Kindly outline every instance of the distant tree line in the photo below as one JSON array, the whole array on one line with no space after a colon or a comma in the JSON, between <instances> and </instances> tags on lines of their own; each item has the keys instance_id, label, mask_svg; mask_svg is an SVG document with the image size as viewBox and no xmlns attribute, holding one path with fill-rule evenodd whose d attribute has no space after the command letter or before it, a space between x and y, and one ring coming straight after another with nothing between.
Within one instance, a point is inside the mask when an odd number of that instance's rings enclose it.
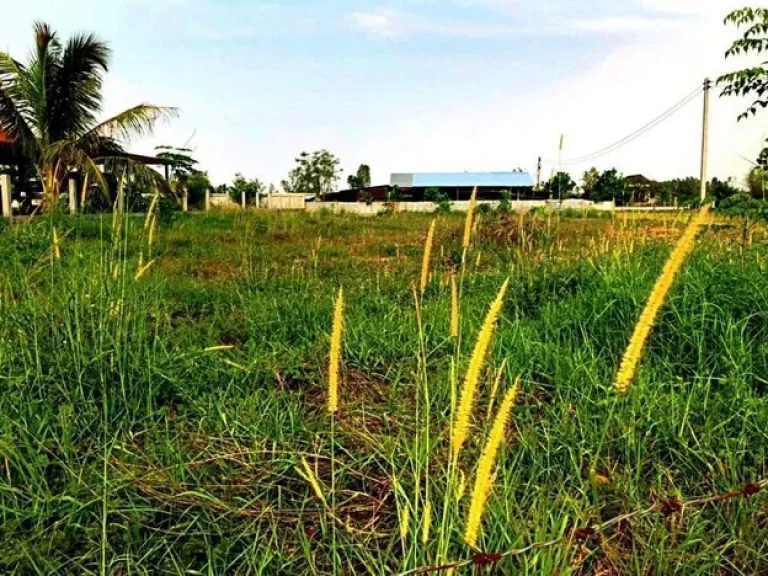
<instances>
[{"instance_id":1,"label":"distant tree line","mask_svg":"<svg viewBox=\"0 0 768 576\"><path fill-rule=\"evenodd\" d=\"M690 177L659 181L646 180L641 177L627 178L614 168L601 172L593 166L583 174L580 187L567 172L558 172L542 186L541 192L554 199L580 198L596 202L614 201L619 207L632 204L648 204L688 206L698 204L700 200L700 178ZM756 198L763 198L768 187L768 172L758 166L750 172L744 183L745 187L749 194ZM714 177L708 184L707 196L717 200L722 200L743 192L732 180L720 180Z\"/></svg>"}]
</instances>

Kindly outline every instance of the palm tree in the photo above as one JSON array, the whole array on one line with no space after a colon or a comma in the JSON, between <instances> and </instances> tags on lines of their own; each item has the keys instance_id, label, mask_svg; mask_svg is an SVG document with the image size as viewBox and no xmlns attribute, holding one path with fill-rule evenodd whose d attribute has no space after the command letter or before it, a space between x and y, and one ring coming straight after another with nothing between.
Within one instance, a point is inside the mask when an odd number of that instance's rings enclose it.
<instances>
[{"instance_id":1,"label":"palm tree","mask_svg":"<svg viewBox=\"0 0 768 576\"><path fill-rule=\"evenodd\" d=\"M34 164L43 187L46 203L51 207L57 200L64 181L72 171L77 171L106 190L107 185L98 164L107 162L122 167L124 175L129 171L154 180L161 180L155 171L131 162L120 154L133 137L149 135L158 121L175 116L176 109L140 104L106 120L97 121L102 109L103 76L107 72L111 51L107 44L91 34L77 34L62 44L49 24L38 22L34 24L35 42L34 51L26 64L20 63L4 52L0 52L0 128L14 141L20 152Z\"/></svg>"}]
</instances>

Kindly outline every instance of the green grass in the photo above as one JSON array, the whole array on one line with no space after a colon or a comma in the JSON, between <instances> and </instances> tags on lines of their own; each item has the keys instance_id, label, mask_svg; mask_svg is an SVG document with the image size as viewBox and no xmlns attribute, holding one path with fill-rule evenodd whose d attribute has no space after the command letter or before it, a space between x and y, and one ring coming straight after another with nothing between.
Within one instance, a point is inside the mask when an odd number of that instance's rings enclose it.
<instances>
[{"instance_id":1,"label":"green grass","mask_svg":"<svg viewBox=\"0 0 768 576\"><path fill-rule=\"evenodd\" d=\"M0 232L0 574L388 574L473 554L461 541L469 502L446 496L453 363L460 382L480 323L503 280L512 279L480 391L473 432L459 462L470 494L476 462L490 424L487 408L495 370L507 359L501 395L519 375L522 387L486 510L479 545L483 551L498 552L569 533L571 529L646 507L656 498L689 498L732 489L768 476L768 284L765 237L746 248L729 223L709 229L682 273L652 337L634 387L626 398L614 395L611 381L632 329L684 219L668 216L529 218L521 237L517 216L482 221L469 257L462 293L461 343L457 352L449 335L450 289L445 280L461 260L462 215L440 215L433 261L435 273L422 302L423 326L417 324L411 287L418 282L423 241L432 216L408 214L362 219L346 215L255 214L174 217L162 223L151 257L157 260L146 276L134 282L140 250L150 260L140 220L128 218L113 232L111 218L59 219L54 225L65 237L60 261L51 252L51 220L23 223ZM622 524L583 547L557 546L503 561L496 573L547 574L755 574L768 572L766 495L664 517L660 514ZM339 414L333 425L325 410L325 386L333 299L340 284L345 290L345 326ZM295 468L305 456L328 492L334 483L336 523ZM420 540L426 492L435 510L427 544ZM402 542L399 522L405 506L410 509L409 535ZM232 351L205 353L205 347L231 344Z\"/></svg>"}]
</instances>

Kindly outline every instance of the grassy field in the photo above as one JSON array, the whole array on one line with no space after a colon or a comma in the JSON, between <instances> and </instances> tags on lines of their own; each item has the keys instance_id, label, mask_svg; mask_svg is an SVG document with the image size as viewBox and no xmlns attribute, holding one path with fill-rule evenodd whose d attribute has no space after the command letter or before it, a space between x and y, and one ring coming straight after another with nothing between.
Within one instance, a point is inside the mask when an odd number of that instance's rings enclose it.
<instances>
[{"instance_id":1,"label":"grassy field","mask_svg":"<svg viewBox=\"0 0 768 576\"><path fill-rule=\"evenodd\" d=\"M761 229L747 239L737 223L720 221L705 230L665 306L629 395L617 396L611 383L639 313L689 215L481 216L461 275L463 216L438 216L428 289L417 297L424 242L432 216L408 214L376 217L253 213L162 217L151 241L141 218L38 219L0 231L0 574L388 574L505 551L572 534L573 530L675 498L685 500L740 488L768 476L768 240ZM582 542L568 542L454 572L510 574L768 574L768 500L762 495L626 519ZM455 466L451 464L451 418L482 319L507 277L511 281L481 375L469 438ZM501 399L519 377L521 386L497 462L475 552L464 541L465 524L480 455ZM344 286L344 326L338 414L327 412L328 361L334 298ZM451 337L451 277L457 273L460 293L460 337Z\"/></svg>"}]
</instances>

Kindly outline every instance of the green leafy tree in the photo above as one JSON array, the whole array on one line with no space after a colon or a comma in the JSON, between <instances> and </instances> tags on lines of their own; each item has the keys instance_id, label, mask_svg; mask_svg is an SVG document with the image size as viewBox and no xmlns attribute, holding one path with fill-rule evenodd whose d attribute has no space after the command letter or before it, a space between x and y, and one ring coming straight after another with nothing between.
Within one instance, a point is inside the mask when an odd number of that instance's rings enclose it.
<instances>
[{"instance_id":1,"label":"green leafy tree","mask_svg":"<svg viewBox=\"0 0 768 576\"><path fill-rule=\"evenodd\" d=\"M594 190L600 176L600 173L596 167L592 167L587 171L583 174L582 181L582 189L584 190L584 194L585 198L589 198L592 194Z\"/></svg>"},{"instance_id":2,"label":"green leafy tree","mask_svg":"<svg viewBox=\"0 0 768 576\"><path fill-rule=\"evenodd\" d=\"M248 205L255 203L258 197L266 191L266 185L257 179L246 179L242 174L237 173L232 183L228 188L231 199L238 204L242 201L242 194L245 193L246 203Z\"/></svg>"},{"instance_id":3,"label":"green leafy tree","mask_svg":"<svg viewBox=\"0 0 768 576\"><path fill-rule=\"evenodd\" d=\"M726 52L726 58L754 53L756 56L768 50L768 8L751 8L747 7L733 11L726 16L725 25L732 25L739 29L745 28L741 37L736 40ZM721 96L733 96L742 97L754 95L755 99L743 113L737 118L741 120L756 115L759 109L768 107L768 72L765 61L754 66L725 74L718 78L717 82L722 88ZM762 166L768 165L768 148L763 148L757 162Z\"/></svg>"},{"instance_id":4,"label":"green leafy tree","mask_svg":"<svg viewBox=\"0 0 768 576\"><path fill-rule=\"evenodd\" d=\"M200 171L196 168L199 163L192 155L194 150L186 148L179 148L165 145L155 147L155 156L168 162L172 176L180 177L187 176Z\"/></svg>"},{"instance_id":5,"label":"green leafy tree","mask_svg":"<svg viewBox=\"0 0 768 576\"><path fill-rule=\"evenodd\" d=\"M500 214L508 214L511 210L512 206L511 204L512 194L510 190L506 189L501 191L500 201L497 207L497 212Z\"/></svg>"},{"instance_id":6,"label":"green leafy tree","mask_svg":"<svg viewBox=\"0 0 768 576\"><path fill-rule=\"evenodd\" d=\"M559 172L543 185L543 191L551 197L560 199L569 197L577 187L576 183L574 182L569 174L565 172Z\"/></svg>"},{"instance_id":7,"label":"green leafy tree","mask_svg":"<svg viewBox=\"0 0 768 576\"><path fill-rule=\"evenodd\" d=\"M196 172L188 176L185 184L188 195L188 201L191 206L199 206L203 205L206 191L212 188L207 172Z\"/></svg>"},{"instance_id":8,"label":"green leafy tree","mask_svg":"<svg viewBox=\"0 0 768 576\"><path fill-rule=\"evenodd\" d=\"M677 200L678 205L683 206L692 206L697 205L700 200L700 179L692 177L681 179L675 179L661 182L660 185L662 193L662 197L668 201L672 201Z\"/></svg>"},{"instance_id":9,"label":"green leafy tree","mask_svg":"<svg viewBox=\"0 0 768 576\"><path fill-rule=\"evenodd\" d=\"M63 43L48 24L39 22L34 25L34 49L27 63L23 64L4 52L0 52L0 127L14 142L20 153L36 166L48 207L56 204L67 176L74 170L86 175L107 193L108 185L103 173L98 167L98 162L105 162L109 170L120 170L122 174L132 174L161 186L164 180L154 171L120 156L124 146L133 137L149 134L158 121L174 116L175 110L146 104L137 105L101 122L96 119L102 111L103 91L103 78L108 69L111 52L108 45L91 34L77 34Z\"/></svg>"},{"instance_id":10,"label":"green leafy tree","mask_svg":"<svg viewBox=\"0 0 768 576\"><path fill-rule=\"evenodd\" d=\"M733 195L719 203L717 207L718 212L731 217L740 219L741 225L741 236L742 248L746 248L750 232L754 226L761 222L768 220L768 203L764 200L758 199L744 193Z\"/></svg>"},{"instance_id":11,"label":"green leafy tree","mask_svg":"<svg viewBox=\"0 0 768 576\"><path fill-rule=\"evenodd\" d=\"M347 179L348 186L352 189L361 189L370 187L371 183L370 167L365 164L361 164L355 174L350 174Z\"/></svg>"},{"instance_id":12,"label":"green leafy tree","mask_svg":"<svg viewBox=\"0 0 768 576\"><path fill-rule=\"evenodd\" d=\"M296 166L289 174L288 179L282 182L283 189L287 192L308 195L313 195L317 198L324 197L334 190L342 172L339 166L341 161L327 150L322 150L311 153L302 152L296 160Z\"/></svg>"},{"instance_id":13,"label":"green leafy tree","mask_svg":"<svg viewBox=\"0 0 768 576\"><path fill-rule=\"evenodd\" d=\"M762 165L756 165L749 171L745 181L747 187L750 195L754 198L766 199L766 195L768 191L768 169Z\"/></svg>"},{"instance_id":14,"label":"green leafy tree","mask_svg":"<svg viewBox=\"0 0 768 576\"><path fill-rule=\"evenodd\" d=\"M708 185L708 189L707 196L711 197L719 201L722 201L729 198L744 193L733 185L733 179L721 180L714 177Z\"/></svg>"},{"instance_id":15,"label":"green leafy tree","mask_svg":"<svg viewBox=\"0 0 768 576\"><path fill-rule=\"evenodd\" d=\"M588 198L593 201L598 202L613 201L620 205L627 204L630 200L626 191L624 179L622 175L615 169L603 171L598 177Z\"/></svg>"},{"instance_id":16,"label":"green leafy tree","mask_svg":"<svg viewBox=\"0 0 768 576\"><path fill-rule=\"evenodd\" d=\"M167 145L163 145L155 148L155 156L168 162L170 179L169 186L177 198L181 198L184 192L188 187L188 183L190 176L201 173L197 167L199 163L192 155L192 149L175 147Z\"/></svg>"}]
</instances>

